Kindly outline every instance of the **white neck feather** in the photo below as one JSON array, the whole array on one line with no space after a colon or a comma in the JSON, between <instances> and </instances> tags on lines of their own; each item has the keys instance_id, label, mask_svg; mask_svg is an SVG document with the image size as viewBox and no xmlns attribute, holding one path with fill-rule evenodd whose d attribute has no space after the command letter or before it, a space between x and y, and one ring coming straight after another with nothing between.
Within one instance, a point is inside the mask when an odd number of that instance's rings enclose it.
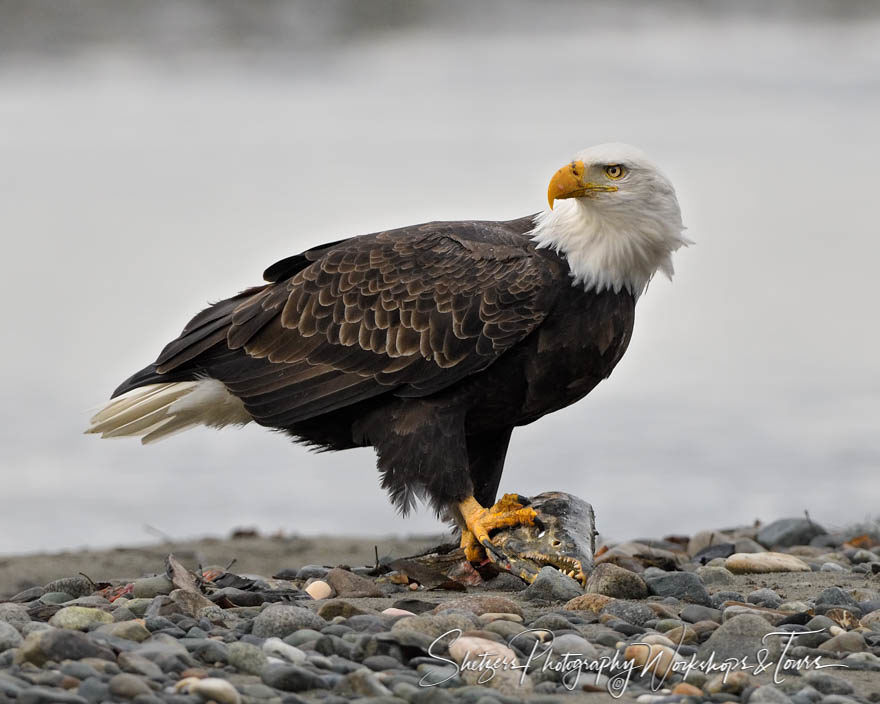
<instances>
[{"instance_id":1,"label":"white neck feather","mask_svg":"<svg viewBox=\"0 0 880 704\"><path fill-rule=\"evenodd\" d=\"M572 198L557 202L553 210L547 209L536 216L534 229L530 233L538 248L551 248L566 259L569 265L574 285L583 285L585 289L600 292L606 289L618 292L625 289L637 298L642 294L656 271L660 270L671 280L673 273L672 252L690 243L682 234L683 228L676 202L674 212L644 209L599 207L595 204Z\"/></svg>"}]
</instances>

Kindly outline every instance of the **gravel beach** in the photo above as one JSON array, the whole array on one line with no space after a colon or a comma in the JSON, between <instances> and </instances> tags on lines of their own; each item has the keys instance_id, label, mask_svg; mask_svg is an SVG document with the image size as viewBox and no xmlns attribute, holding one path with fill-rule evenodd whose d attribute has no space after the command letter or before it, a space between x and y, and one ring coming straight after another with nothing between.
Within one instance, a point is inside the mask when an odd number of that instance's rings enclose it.
<instances>
[{"instance_id":1,"label":"gravel beach","mask_svg":"<svg viewBox=\"0 0 880 704\"><path fill-rule=\"evenodd\" d=\"M747 702L754 704L880 702L880 534L864 529L832 535L805 518L789 518L759 526L602 545L586 586L547 566L531 586L504 572L485 581L472 570L433 589L393 561L441 542L434 538L269 538L250 535L133 548L0 558L0 704L131 702L228 703L364 702L430 704L528 701Z\"/></svg>"}]
</instances>

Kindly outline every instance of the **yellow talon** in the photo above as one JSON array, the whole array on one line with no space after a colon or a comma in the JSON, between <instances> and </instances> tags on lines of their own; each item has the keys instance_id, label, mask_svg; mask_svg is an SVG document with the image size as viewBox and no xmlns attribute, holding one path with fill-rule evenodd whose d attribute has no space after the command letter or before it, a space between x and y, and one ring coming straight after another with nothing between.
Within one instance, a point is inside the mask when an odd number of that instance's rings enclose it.
<instances>
[{"instance_id":1,"label":"yellow talon","mask_svg":"<svg viewBox=\"0 0 880 704\"><path fill-rule=\"evenodd\" d=\"M517 494L505 494L501 499L488 509L480 505L472 495L458 504L467 529L462 532L461 545L467 559L472 562L479 562L486 558L485 548L500 556L504 557L493 545L489 536L489 531L500 528L518 525L533 525L537 515L535 511L522 505Z\"/></svg>"}]
</instances>

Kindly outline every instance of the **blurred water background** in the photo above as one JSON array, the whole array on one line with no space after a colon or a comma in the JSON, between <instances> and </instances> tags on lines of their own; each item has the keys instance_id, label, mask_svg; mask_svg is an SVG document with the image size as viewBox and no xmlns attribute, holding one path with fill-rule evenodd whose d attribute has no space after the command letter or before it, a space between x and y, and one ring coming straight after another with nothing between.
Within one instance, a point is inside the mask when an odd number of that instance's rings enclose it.
<instances>
[{"instance_id":1,"label":"blurred water background","mask_svg":"<svg viewBox=\"0 0 880 704\"><path fill-rule=\"evenodd\" d=\"M0 355L0 554L147 541L146 524L174 537L224 533L240 524L304 534L419 533L440 528L427 511L401 521L378 487L371 449L317 456L264 429L197 430L148 448L133 440L103 441L81 434L89 415L121 380L147 363L203 304L259 282L267 264L308 247L345 236L435 219L509 219L542 209L547 180L577 149L603 141L630 141L651 153L675 182L694 247L678 252L675 284L657 279L639 305L634 340L618 369L587 400L515 432L501 488L529 494L559 488L593 502L603 534L623 539L809 513L830 527L877 515L880 502L880 388L876 280L880 232L877 222L880 106L880 9L873 2L428 2L359 2L4 0L0 2L0 215L3 319Z\"/></svg>"}]
</instances>

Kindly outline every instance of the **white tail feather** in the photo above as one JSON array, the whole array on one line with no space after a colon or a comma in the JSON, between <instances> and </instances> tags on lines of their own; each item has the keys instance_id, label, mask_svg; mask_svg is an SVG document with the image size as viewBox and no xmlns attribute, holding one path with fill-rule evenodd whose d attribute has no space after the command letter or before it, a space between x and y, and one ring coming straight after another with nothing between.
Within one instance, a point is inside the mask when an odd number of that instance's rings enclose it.
<instances>
[{"instance_id":1,"label":"white tail feather","mask_svg":"<svg viewBox=\"0 0 880 704\"><path fill-rule=\"evenodd\" d=\"M217 427L233 424L244 425L252 420L242 401L230 393L222 383L215 379L202 379L195 381L162 383L149 385L135 389L113 400L92 417L90 426L85 432L99 434L103 437L141 437L144 444L149 443L198 425Z\"/></svg>"}]
</instances>

